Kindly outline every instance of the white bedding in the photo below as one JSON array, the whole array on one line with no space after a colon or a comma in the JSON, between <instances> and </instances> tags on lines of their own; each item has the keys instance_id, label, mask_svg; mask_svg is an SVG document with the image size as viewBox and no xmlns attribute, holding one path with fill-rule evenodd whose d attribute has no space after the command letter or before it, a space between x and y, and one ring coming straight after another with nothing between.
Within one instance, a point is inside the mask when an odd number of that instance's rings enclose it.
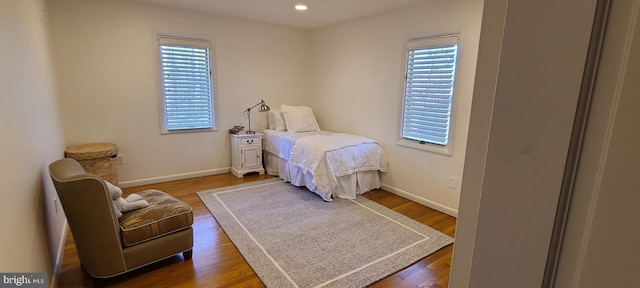
<instances>
[{"instance_id":1,"label":"white bedding","mask_svg":"<svg viewBox=\"0 0 640 288\"><path fill-rule=\"evenodd\" d=\"M298 133L270 130L264 130L264 144L266 167L269 174L275 175L298 186L305 186L328 202L337 197L354 199L359 194L380 187L379 171L386 172L388 165L387 156L381 147L372 139L350 134L321 131Z\"/></svg>"}]
</instances>

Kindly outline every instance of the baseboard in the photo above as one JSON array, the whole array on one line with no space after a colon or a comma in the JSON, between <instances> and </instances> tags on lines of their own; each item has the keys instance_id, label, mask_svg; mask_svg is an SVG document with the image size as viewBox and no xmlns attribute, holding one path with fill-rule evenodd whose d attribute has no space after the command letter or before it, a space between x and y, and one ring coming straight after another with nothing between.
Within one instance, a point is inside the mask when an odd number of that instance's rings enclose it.
<instances>
[{"instance_id":1,"label":"baseboard","mask_svg":"<svg viewBox=\"0 0 640 288\"><path fill-rule=\"evenodd\" d=\"M458 214L458 210L424 198L415 195L408 192L386 184L382 184L382 189L402 197L413 201L428 207L439 211L449 215L457 218Z\"/></svg>"},{"instance_id":2,"label":"baseboard","mask_svg":"<svg viewBox=\"0 0 640 288\"><path fill-rule=\"evenodd\" d=\"M157 177L135 180L119 182L118 186L123 188L137 186L153 184L177 180L199 177L221 174L228 173L230 172L230 167L224 168L207 170L185 173L169 175Z\"/></svg>"},{"instance_id":3,"label":"baseboard","mask_svg":"<svg viewBox=\"0 0 640 288\"><path fill-rule=\"evenodd\" d=\"M120 182L118 186L123 188L137 186L146 185L177 180L199 177L221 174L230 173L231 168L222 168L218 169L215 169L169 175L143 179ZM413 201L444 213L454 217L458 217L458 210L427 199L420 197L408 192L386 184L382 184L382 189L402 197Z\"/></svg>"},{"instance_id":4,"label":"baseboard","mask_svg":"<svg viewBox=\"0 0 640 288\"><path fill-rule=\"evenodd\" d=\"M65 220L63 225L59 247L58 248L55 263L53 268L52 266L52 275L49 287L53 288L57 287L59 277L61 272L61 268L63 263L64 253L64 248L66 244L66 240L68 232L68 222Z\"/></svg>"}]
</instances>

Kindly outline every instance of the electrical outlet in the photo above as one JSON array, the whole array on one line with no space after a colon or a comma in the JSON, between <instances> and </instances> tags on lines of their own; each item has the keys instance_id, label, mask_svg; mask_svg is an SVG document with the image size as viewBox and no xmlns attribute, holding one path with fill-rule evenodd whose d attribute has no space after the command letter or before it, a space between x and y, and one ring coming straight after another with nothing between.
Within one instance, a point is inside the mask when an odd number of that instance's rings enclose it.
<instances>
[{"instance_id":1,"label":"electrical outlet","mask_svg":"<svg viewBox=\"0 0 640 288\"><path fill-rule=\"evenodd\" d=\"M449 188L453 189L457 189L458 185L458 178L453 176L450 176L449 179Z\"/></svg>"},{"instance_id":2,"label":"electrical outlet","mask_svg":"<svg viewBox=\"0 0 640 288\"><path fill-rule=\"evenodd\" d=\"M116 161L117 165L124 165L125 161L124 160L124 155L117 155L116 157Z\"/></svg>"}]
</instances>

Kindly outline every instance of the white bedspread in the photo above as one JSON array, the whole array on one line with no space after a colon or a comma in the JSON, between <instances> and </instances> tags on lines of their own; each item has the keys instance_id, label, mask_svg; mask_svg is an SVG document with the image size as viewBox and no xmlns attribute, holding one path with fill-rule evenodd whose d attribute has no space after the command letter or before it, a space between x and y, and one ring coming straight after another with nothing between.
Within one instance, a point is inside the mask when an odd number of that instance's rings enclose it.
<instances>
[{"instance_id":1,"label":"white bedspread","mask_svg":"<svg viewBox=\"0 0 640 288\"><path fill-rule=\"evenodd\" d=\"M333 133L326 131L319 131L307 132L295 133L283 131L279 132L272 130L268 129L264 131L265 136L264 139L264 150L274 154L281 158L286 160L290 160L290 155L294 145L298 139L315 135L329 135Z\"/></svg>"},{"instance_id":2,"label":"white bedspread","mask_svg":"<svg viewBox=\"0 0 640 288\"><path fill-rule=\"evenodd\" d=\"M358 172L374 170L385 172L387 171L388 162L386 154L380 146L373 140L368 138L350 134L342 133L329 133L325 134L308 135L296 139L292 147L289 160L291 164L299 167L313 175L313 184L323 192L329 191L336 182L336 177L347 175Z\"/></svg>"}]
</instances>

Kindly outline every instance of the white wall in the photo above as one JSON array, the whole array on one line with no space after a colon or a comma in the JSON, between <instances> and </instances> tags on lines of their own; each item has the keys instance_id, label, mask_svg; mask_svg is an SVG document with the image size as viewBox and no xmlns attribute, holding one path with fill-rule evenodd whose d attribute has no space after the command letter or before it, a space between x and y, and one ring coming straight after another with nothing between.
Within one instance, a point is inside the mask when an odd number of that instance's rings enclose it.
<instances>
[{"instance_id":1,"label":"white wall","mask_svg":"<svg viewBox=\"0 0 640 288\"><path fill-rule=\"evenodd\" d=\"M449 1L425 1L421 4L386 13L312 30L312 94L308 102L314 109L322 129L360 134L379 141L389 156L390 170L382 179L385 189L453 215L457 215L465 153L482 13L482 1L464 0ZM457 93L454 100L452 155L448 156L396 145L400 137L404 79L405 45L407 39L440 35L460 32L461 38ZM450 188L450 176L458 178L457 189Z\"/></svg>"},{"instance_id":2,"label":"white wall","mask_svg":"<svg viewBox=\"0 0 640 288\"><path fill-rule=\"evenodd\" d=\"M457 215L478 43L482 5L481 1L427 1L423 4L310 31L124 1L94 1L60 0L51 2L56 68L59 82L66 146L94 142L112 142L118 144L126 165L119 167L120 182L126 186L200 175L227 172L230 165L230 146L226 129L246 121L241 112L263 98L274 108L282 104L312 105L323 129L361 134L379 140L390 157L391 170L382 178L386 189L453 215ZM449 156L398 146L405 56L404 47L406 39L459 32L462 37L457 93L454 105L453 134L453 154ZM160 135L158 66L154 36L158 32L198 37L211 37L215 46L217 85L216 108L219 132ZM266 126L266 115L253 113L253 128L258 131ZM457 188L450 188L450 177L457 177Z\"/></svg>"},{"instance_id":3,"label":"white wall","mask_svg":"<svg viewBox=\"0 0 640 288\"><path fill-rule=\"evenodd\" d=\"M477 88L474 92L471 132L467 148L467 158L456 237L450 287L541 287L553 228L578 98L594 14L596 0L584 1L579 6L573 1L506 1L487 1L484 12L476 82Z\"/></svg>"},{"instance_id":4,"label":"white wall","mask_svg":"<svg viewBox=\"0 0 640 288\"><path fill-rule=\"evenodd\" d=\"M65 220L61 207L57 204L58 214L54 206L55 190L48 174L48 164L62 157L63 153L62 133L59 119L51 54L48 21L45 1L25 1L0 0L0 83L0 130L3 134L0 146L2 152L0 168L0 194L3 199L0 203L0 226L3 230L0 234L0 272L47 272L51 282L53 274L52 268L60 258L61 246L64 242Z\"/></svg>"},{"instance_id":5,"label":"white wall","mask_svg":"<svg viewBox=\"0 0 640 288\"><path fill-rule=\"evenodd\" d=\"M101 1L58 0L50 2L52 17L56 70L59 82L66 146L94 142L112 142L118 145L126 163L119 167L120 184L138 184L189 176L228 172L231 162L228 129L235 125L246 124L242 111L263 99L273 106L296 101L298 97L309 94L309 35L305 30L205 14L125 1ZM206 37L213 41L215 57L217 132L193 133L166 135L160 135L159 96L159 80L157 48L154 38L157 32L195 37ZM259 130L266 128L266 115L253 112L252 117L252 129Z\"/></svg>"}]
</instances>

